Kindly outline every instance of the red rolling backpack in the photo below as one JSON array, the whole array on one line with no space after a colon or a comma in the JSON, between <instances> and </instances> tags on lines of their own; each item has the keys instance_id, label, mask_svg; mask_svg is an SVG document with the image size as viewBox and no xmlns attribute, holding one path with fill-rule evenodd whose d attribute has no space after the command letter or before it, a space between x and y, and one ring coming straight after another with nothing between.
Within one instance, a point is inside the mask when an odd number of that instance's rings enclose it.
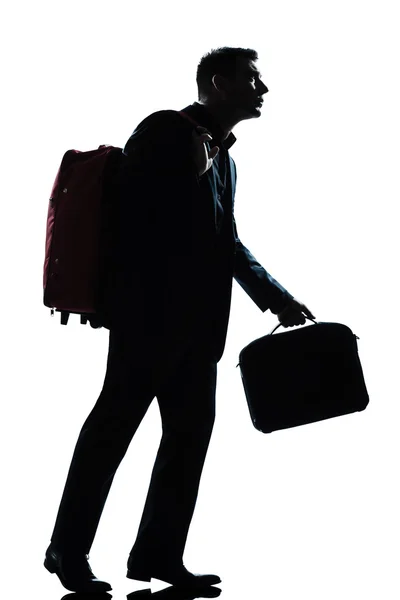
<instances>
[{"instance_id":1,"label":"red rolling backpack","mask_svg":"<svg viewBox=\"0 0 400 600\"><path fill-rule=\"evenodd\" d=\"M61 323L67 325L70 313L81 314L81 324L86 324L88 320L94 329L103 326L99 317L99 296L101 279L102 259L107 250L107 213L110 208L106 190L106 184L122 156L122 149L117 147L102 145L98 149L85 152L77 150L68 150L64 155L53 185L48 209L43 283L44 293L44 305L51 308L51 317L56 311L61 313Z\"/></svg>"}]
</instances>

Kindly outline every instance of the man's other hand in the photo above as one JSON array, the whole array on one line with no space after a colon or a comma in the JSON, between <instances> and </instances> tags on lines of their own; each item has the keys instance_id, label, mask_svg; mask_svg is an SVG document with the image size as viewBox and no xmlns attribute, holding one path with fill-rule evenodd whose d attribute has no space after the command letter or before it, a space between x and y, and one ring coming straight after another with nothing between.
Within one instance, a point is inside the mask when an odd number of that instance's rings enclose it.
<instances>
[{"instance_id":1,"label":"man's other hand","mask_svg":"<svg viewBox=\"0 0 400 600\"><path fill-rule=\"evenodd\" d=\"M194 157L198 172L198 175L201 176L212 166L214 158L215 158L219 151L219 146L214 146L208 153L205 143L211 141L212 137L205 127L198 126L192 133L192 138Z\"/></svg>"},{"instance_id":2,"label":"man's other hand","mask_svg":"<svg viewBox=\"0 0 400 600\"><path fill-rule=\"evenodd\" d=\"M306 320L304 315L312 319L315 319L315 317L307 307L302 303L293 298L294 299L290 299L287 307L277 315L279 320L283 327L292 327L296 325L304 324Z\"/></svg>"}]
</instances>

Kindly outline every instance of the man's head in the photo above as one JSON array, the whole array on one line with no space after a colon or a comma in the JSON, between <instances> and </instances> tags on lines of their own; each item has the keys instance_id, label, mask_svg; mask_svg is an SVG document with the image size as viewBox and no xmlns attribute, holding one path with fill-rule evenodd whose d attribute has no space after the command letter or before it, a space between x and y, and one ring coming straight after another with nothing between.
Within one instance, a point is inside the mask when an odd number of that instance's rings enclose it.
<instances>
[{"instance_id":1,"label":"man's head","mask_svg":"<svg viewBox=\"0 0 400 600\"><path fill-rule=\"evenodd\" d=\"M259 100L268 90L261 80L261 75L258 71L255 62L258 58L257 52L250 49L223 47L213 51L203 56L198 66L196 80L198 88L198 99L201 104L213 107L234 119L236 123L245 119L259 117L261 113Z\"/></svg>"}]
</instances>

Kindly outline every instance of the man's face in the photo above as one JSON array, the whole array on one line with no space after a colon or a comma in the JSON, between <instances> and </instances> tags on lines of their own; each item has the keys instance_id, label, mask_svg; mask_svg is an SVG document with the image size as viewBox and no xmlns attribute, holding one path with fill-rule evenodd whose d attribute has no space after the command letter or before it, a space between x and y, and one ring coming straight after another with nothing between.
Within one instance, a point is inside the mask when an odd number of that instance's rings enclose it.
<instances>
[{"instance_id":1,"label":"man's face","mask_svg":"<svg viewBox=\"0 0 400 600\"><path fill-rule=\"evenodd\" d=\"M247 59L239 58L237 64L236 76L233 81L227 82L224 90L221 94L221 99L228 109L234 113L241 120L261 116L261 109L260 98L268 92L268 88L264 84L261 79L261 74L258 70L254 62Z\"/></svg>"}]
</instances>

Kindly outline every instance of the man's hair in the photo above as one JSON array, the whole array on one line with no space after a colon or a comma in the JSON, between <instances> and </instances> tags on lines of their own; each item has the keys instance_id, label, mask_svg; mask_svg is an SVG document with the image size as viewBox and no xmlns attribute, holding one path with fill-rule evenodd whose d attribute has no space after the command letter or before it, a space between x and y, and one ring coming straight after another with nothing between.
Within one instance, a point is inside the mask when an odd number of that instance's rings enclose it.
<instances>
[{"instance_id":1,"label":"man's hair","mask_svg":"<svg viewBox=\"0 0 400 600\"><path fill-rule=\"evenodd\" d=\"M242 57L254 61L258 60L258 55L256 51L252 49L237 48L229 47L221 47L213 50L202 57L197 68L196 80L198 89L198 100L208 100L212 84L212 77L217 74L233 79L235 75L237 67L237 58Z\"/></svg>"}]
</instances>

